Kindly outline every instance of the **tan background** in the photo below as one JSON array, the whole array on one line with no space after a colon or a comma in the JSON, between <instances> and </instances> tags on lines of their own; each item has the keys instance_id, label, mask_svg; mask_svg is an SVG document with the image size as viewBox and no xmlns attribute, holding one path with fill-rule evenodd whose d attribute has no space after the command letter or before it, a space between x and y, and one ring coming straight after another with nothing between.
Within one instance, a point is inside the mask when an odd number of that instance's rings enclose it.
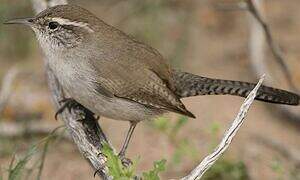
<instances>
[{"instance_id":1,"label":"tan background","mask_svg":"<svg viewBox=\"0 0 300 180\"><path fill-rule=\"evenodd\" d=\"M72 2L88 9L107 22L133 35L156 48L177 67L189 72L210 77L256 82L249 60L248 48L249 32L249 19L247 11L225 11L215 7L222 1L214 0L193 1L189 0L149 0L141 1L137 0L123 1L94 0L84 1L77 0ZM287 156L276 148L269 146L268 143L277 144L294 155L300 152L299 131L300 120L295 123L279 113L274 105L259 102L255 102L252 107L244 124L225 156L234 161L240 160L245 163L249 174L252 179L293 179L292 173L298 170L295 166L300 161ZM11 122L24 123L33 122L50 124L54 127L63 124L54 120L54 112L50 99L43 68L42 55L34 38L33 34L30 30L15 26L7 27L0 25L0 75L4 75L10 67L17 66L21 72L13 88L13 93L1 118L0 122ZM183 157L182 162L175 166L167 166L167 172L163 174L163 179L180 177L185 174L196 165L211 148L212 142L220 139L224 131L236 114L243 99L238 97L222 96L204 96L185 99L184 102L190 111L196 115L198 119L191 119L179 132L180 138L187 138L197 151L196 158ZM266 17L272 29L272 33L283 49L295 83L300 88L300 75L299 71L300 63L300 33L300 0L266 0ZM45 163L42 179L93 179L93 172L71 142L63 140L50 147ZM138 125L128 151L129 158L140 158L137 170L141 171L151 168L153 161L165 158L170 162L176 146L162 133L145 122ZM0 167L3 175L15 151L18 157L32 144L43 138L29 135L25 137L8 139L6 136L0 137ZM30 2L23 0L0 0L0 20L31 15ZM120 122L101 118L100 123L117 150L121 146L128 124L124 122ZM266 76L271 76L275 79L274 86L288 90L279 66L275 63L271 54L267 51L267 61L272 73ZM170 118L173 124L179 115L171 114L165 116ZM220 127L214 138L211 132L214 126ZM299 107L291 107L295 113L299 112ZM224 1L233 3L238 1Z\"/></svg>"}]
</instances>

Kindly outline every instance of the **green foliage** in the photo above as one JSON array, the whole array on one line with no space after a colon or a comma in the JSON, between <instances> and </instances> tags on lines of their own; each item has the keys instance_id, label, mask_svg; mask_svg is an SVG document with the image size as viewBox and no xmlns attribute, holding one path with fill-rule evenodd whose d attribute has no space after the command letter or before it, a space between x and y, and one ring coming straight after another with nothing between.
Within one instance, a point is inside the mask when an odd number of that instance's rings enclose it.
<instances>
[{"instance_id":1,"label":"green foliage","mask_svg":"<svg viewBox=\"0 0 300 180\"><path fill-rule=\"evenodd\" d=\"M116 155L107 143L103 143L102 153L105 155L107 159L106 164L109 169L109 172L111 176L113 176L114 179L120 179L124 180L129 179L133 179L135 175L135 167L136 163L134 161L133 165L132 165L128 167L124 167L121 161L118 156L119 155Z\"/></svg>"},{"instance_id":2,"label":"green foliage","mask_svg":"<svg viewBox=\"0 0 300 180\"><path fill-rule=\"evenodd\" d=\"M50 143L53 138L52 134L47 140L46 138L45 144L43 148L41 160L38 171L38 174L36 179L39 180L41 179L42 172L44 165L45 160L47 152L48 152L48 148Z\"/></svg>"},{"instance_id":3,"label":"green foliage","mask_svg":"<svg viewBox=\"0 0 300 180\"><path fill-rule=\"evenodd\" d=\"M172 157L172 162L173 163L169 164L174 166L180 164L183 157L188 157L193 160L198 161L199 157L197 150L193 144L186 138L180 137L178 139L177 135L187 122L187 118L181 117L174 123L166 118L160 117L155 120L152 124L153 127L161 132L166 135L176 148L174 153ZM202 179L209 180L216 180L214 179L223 180L245 180L249 179L248 177L247 170L243 162L235 162L231 160L223 159L219 159L205 175ZM217 122L213 122L210 126L208 132L211 137L211 141L209 149L214 149L218 141L218 135L221 129L221 125Z\"/></svg>"},{"instance_id":4,"label":"green foliage","mask_svg":"<svg viewBox=\"0 0 300 180\"><path fill-rule=\"evenodd\" d=\"M291 168L287 168L283 165L285 165L279 157L274 157L272 161L271 162L270 167L275 174L276 174L276 176L275 180L284 180L282 179L296 180L300 179L300 174L299 167L296 165L289 167Z\"/></svg>"},{"instance_id":5,"label":"green foliage","mask_svg":"<svg viewBox=\"0 0 300 180\"><path fill-rule=\"evenodd\" d=\"M210 130L210 134L214 137L212 138L216 138L216 137L219 132L221 128L221 125L217 122L213 121L215 122L212 122L209 128Z\"/></svg>"},{"instance_id":6,"label":"green foliage","mask_svg":"<svg viewBox=\"0 0 300 180\"><path fill-rule=\"evenodd\" d=\"M281 161L279 160L281 159L276 158L274 159L273 159L270 166L274 173L275 172L277 174L277 178L275 179L280 180L284 179L284 176L285 170Z\"/></svg>"},{"instance_id":7,"label":"green foliage","mask_svg":"<svg viewBox=\"0 0 300 180\"><path fill-rule=\"evenodd\" d=\"M167 118L163 117L158 117L158 118L151 122L151 125L156 129L164 133L167 133L170 127L170 122Z\"/></svg>"},{"instance_id":8,"label":"green foliage","mask_svg":"<svg viewBox=\"0 0 300 180\"><path fill-rule=\"evenodd\" d=\"M15 155L13 157L10 163L8 170L8 180L12 180L29 179L29 177L35 168L36 169L37 169L38 173L36 177L37 180L41 179L41 176L46 155L48 151L49 144L61 134L56 134L56 131L61 127L57 127L59 128L54 129L49 135L41 140L37 143L33 145L30 146L25 154L25 155L18 159L17 159ZM41 158L31 164L34 164L32 169L28 169L26 166L33 156L37 155L39 151L40 147L41 145L42 147L42 154ZM0 180L4 179L3 178L0 173ZM38 168L36 168L36 165L39 165Z\"/></svg>"},{"instance_id":9,"label":"green foliage","mask_svg":"<svg viewBox=\"0 0 300 180\"><path fill-rule=\"evenodd\" d=\"M190 159L197 160L198 158L198 154L196 148L192 145L188 139L181 139L183 140L179 141L177 145L174 153L172 157L172 163L175 165L181 164L182 158L186 156L192 158Z\"/></svg>"},{"instance_id":10,"label":"green foliage","mask_svg":"<svg viewBox=\"0 0 300 180\"><path fill-rule=\"evenodd\" d=\"M163 160L157 161L154 162L154 165L153 170L148 171L150 172L144 172L143 174L143 178L141 179L146 180L157 180L161 179L159 177L159 173L165 171L166 160L164 158Z\"/></svg>"},{"instance_id":11,"label":"green foliage","mask_svg":"<svg viewBox=\"0 0 300 180\"><path fill-rule=\"evenodd\" d=\"M178 133L180 129L183 129L181 128L185 126L184 125L188 122L188 118L184 116L180 116L182 117L179 117L173 126L171 127L170 134L171 137L176 137L176 136Z\"/></svg>"},{"instance_id":12,"label":"green foliage","mask_svg":"<svg viewBox=\"0 0 300 180\"><path fill-rule=\"evenodd\" d=\"M25 156L18 161L15 165L13 165L15 160L15 158L13 158L10 164L9 170L8 180L19 180L21 178L25 168L25 166L29 161L32 156L37 152L36 146L31 146L33 147L30 147L28 151L27 151Z\"/></svg>"},{"instance_id":13,"label":"green foliage","mask_svg":"<svg viewBox=\"0 0 300 180\"><path fill-rule=\"evenodd\" d=\"M239 162L235 162L235 161L223 158L221 158L206 172L203 178L205 180L216 180L214 179L223 180L245 180L249 179L246 167L244 163L240 161ZM212 150L215 148L218 143L218 133L219 135L221 128L222 130L221 124L215 121L210 124L208 133L210 134L211 138L211 142L208 149Z\"/></svg>"},{"instance_id":14,"label":"green foliage","mask_svg":"<svg viewBox=\"0 0 300 180\"><path fill-rule=\"evenodd\" d=\"M277 158L273 160L271 164L271 168L273 171L278 173L281 174L284 172L284 169L282 164L279 159L278 160Z\"/></svg>"},{"instance_id":15,"label":"green foliage","mask_svg":"<svg viewBox=\"0 0 300 180\"><path fill-rule=\"evenodd\" d=\"M173 122L165 117L159 117L153 121L152 122L152 126L156 129L160 131L165 134L173 140L175 140L175 138L180 130L181 130L188 121L188 118L184 116L180 116L175 123L171 123Z\"/></svg>"},{"instance_id":16,"label":"green foliage","mask_svg":"<svg viewBox=\"0 0 300 180\"><path fill-rule=\"evenodd\" d=\"M19 144L20 140L18 139L14 139L14 142L16 143L11 143L11 139L10 139L3 137L0 136L0 157L5 157L10 156L12 152L13 152L16 147L15 148L15 144Z\"/></svg>"},{"instance_id":17,"label":"green foliage","mask_svg":"<svg viewBox=\"0 0 300 180\"><path fill-rule=\"evenodd\" d=\"M203 180L248 180L249 178L246 167L244 163L240 161L239 162L235 162L224 159L219 159L205 174L203 177Z\"/></svg>"},{"instance_id":18,"label":"green foliage","mask_svg":"<svg viewBox=\"0 0 300 180\"><path fill-rule=\"evenodd\" d=\"M154 120L151 125L156 129L167 136L170 141L176 148L173 155L172 156L172 160L170 165L177 165L181 163L183 157L188 157L196 161L198 158L198 154L196 149L194 145L187 139L183 137L178 138L177 136L180 131L187 124L188 120L188 118L184 116L181 116L174 122L164 117L160 117Z\"/></svg>"},{"instance_id":19,"label":"green foliage","mask_svg":"<svg viewBox=\"0 0 300 180\"><path fill-rule=\"evenodd\" d=\"M109 170L110 175L115 179L120 180L126 180L135 179L137 173L135 172L137 163L137 161L133 162L133 164L128 167L123 166L122 162L121 161L118 156L114 152L107 143L103 143L102 153L106 156L107 159L106 164ZM165 169L166 160L162 160L160 161L156 161L155 160L153 169L147 172L143 172L142 175L142 179L145 180L159 180L159 173L164 171Z\"/></svg>"},{"instance_id":20,"label":"green foliage","mask_svg":"<svg viewBox=\"0 0 300 180\"><path fill-rule=\"evenodd\" d=\"M211 137L211 141L209 147L210 150L213 150L219 142L218 141L218 135L221 129L221 126L219 122L214 121L210 124L209 129L209 133Z\"/></svg>"}]
</instances>

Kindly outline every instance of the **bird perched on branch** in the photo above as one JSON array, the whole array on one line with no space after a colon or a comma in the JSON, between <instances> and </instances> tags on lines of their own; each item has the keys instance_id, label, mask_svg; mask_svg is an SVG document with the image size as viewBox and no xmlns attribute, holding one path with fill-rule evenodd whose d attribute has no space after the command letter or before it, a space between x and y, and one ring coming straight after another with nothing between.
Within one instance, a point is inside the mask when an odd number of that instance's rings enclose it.
<instances>
[{"instance_id":1,"label":"bird perched on branch","mask_svg":"<svg viewBox=\"0 0 300 180\"><path fill-rule=\"evenodd\" d=\"M90 110L95 114L118 120L130 121L130 127L123 146L119 154L123 158L132 134L137 123L144 120L148 120L167 112L175 112L192 118L196 117L181 103L181 98L199 95L232 95L246 97L255 85L251 83L207 78L183 72L173 70L168 63L157 50L141 42L112 26L107 24L87 10L74 5L60 5L46 9L35 17L8 21L5 24L23 24L29 26L34 32L48 60L49 65L66 93L74 100ZM259 90L256 99L262 101L281 104L294 105L299 105L299 95L290 92L269 87L263 86Z\"/></svg>"}]
</instances>

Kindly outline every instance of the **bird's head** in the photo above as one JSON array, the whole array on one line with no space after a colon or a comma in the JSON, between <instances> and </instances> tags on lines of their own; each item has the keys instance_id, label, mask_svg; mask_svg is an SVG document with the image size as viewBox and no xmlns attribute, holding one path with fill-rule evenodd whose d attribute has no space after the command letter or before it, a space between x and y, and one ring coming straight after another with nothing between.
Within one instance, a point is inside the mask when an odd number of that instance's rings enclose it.
<instances>
[{"instance_id":1,"label":"bird's head","mask_svg":"<svg viewBox=\"0 0 300 180\"><path fill-rule=\"evenodd\" d=\"M86 38L91 34L95 32L97 28L97 24L100 21L97 17L87 10L78 6L72 5L59 5L47 9L43 11L34 17L30 18L15 19L7 21L3 24L22 24L30 27L35 33L42 48L46 52L50 51L55 53L59 50L69 49L77 46Z\"/></svg>"}]
</instances>

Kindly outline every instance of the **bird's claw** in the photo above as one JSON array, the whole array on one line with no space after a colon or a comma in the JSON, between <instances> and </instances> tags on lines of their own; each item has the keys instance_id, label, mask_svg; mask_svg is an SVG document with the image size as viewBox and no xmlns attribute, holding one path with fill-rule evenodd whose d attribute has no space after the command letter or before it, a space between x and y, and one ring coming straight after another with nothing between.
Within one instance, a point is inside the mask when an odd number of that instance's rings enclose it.
<instances>
[{"instance_id":1,"label":"bird's claw","mask_svg":"<svg viewBox=\"0 0 300 180\"><path fill-rule=\"evenodd\" d=\"M119 156L118 154L120 160L121 160L123 166L128 167L134 163L128 158L126 158L124 154L120 154L119 152Z\"/></svg>"},{"instance_id":2,"label":"bird's claw","mask_svg":"<svg viewBox=\"0 0 300 180\"><path fill-rule=\"evenodd\" d=\"M73 99L71 98L66 98L61 100L60 99L59 104L64 104L60 107L59 108L55 114L55 120L59 119L58 118L59 113L60 114L67 108L70 113L71 111L71 109L80 105Z\"/></svg>"},{"instance_id":3,"label":"bird's claw","mask_svg":"<svg viewBox=\"0 0 300 180\"><path fill-rule=\"evenodd\" d=\"M103 169L103 167L101 167L95 171L93 175L94 177L95 178L98 172L99 174Z\"/></svg>"}]
</instances>

